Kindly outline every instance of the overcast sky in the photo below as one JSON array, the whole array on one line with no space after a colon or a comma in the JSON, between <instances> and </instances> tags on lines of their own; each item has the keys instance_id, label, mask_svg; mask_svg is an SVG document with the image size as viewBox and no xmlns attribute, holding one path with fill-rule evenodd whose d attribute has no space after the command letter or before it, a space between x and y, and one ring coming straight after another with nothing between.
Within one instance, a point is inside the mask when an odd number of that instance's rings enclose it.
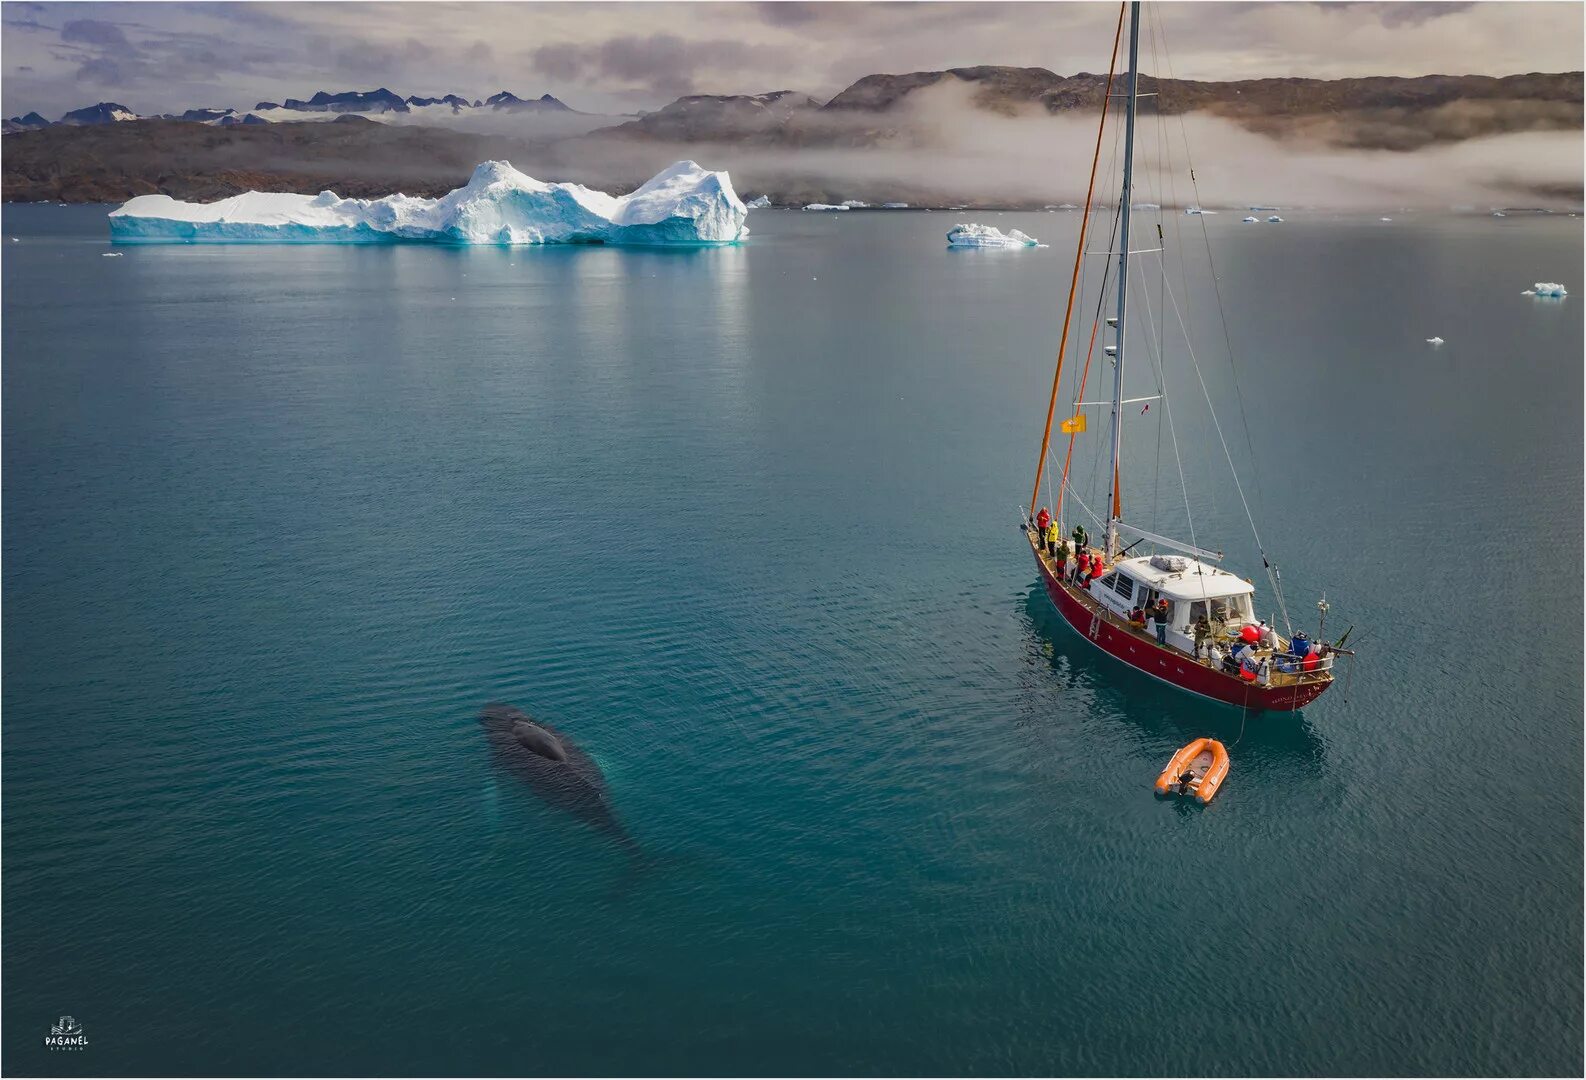
<instances>
[{"instance_id":1,"label":"overcast sky","mask_svg":"<svg viewBox=\"0 0 1586 1080\"><path fill-rule=\"evenodd\" d=\"M746 93L795 88L825 98L865 74L988 64L1047 67L1062 74L1105 69L1117 6L1097 3L161 3L36 3L4 2L0 112L9 117L36 109L52 120L67 110L107 99L147 114L200 106L252 107L257 101L384 86L403 94L486 96L503 88L525 97L550 92L579 109L610 113L657 107L686 93ZM1580 3L1422 3L1147 3L1147 20L1160 26L1169 54L1157 67L1188 78L1520 73L1582 69L1583 7Z\"/></svg>"}]
</instances>

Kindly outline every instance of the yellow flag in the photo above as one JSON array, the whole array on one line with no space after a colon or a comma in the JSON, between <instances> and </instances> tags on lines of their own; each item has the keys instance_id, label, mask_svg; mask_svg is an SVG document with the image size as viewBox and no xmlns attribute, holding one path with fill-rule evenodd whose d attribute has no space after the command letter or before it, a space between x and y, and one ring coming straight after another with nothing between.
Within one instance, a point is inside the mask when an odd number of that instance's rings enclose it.
<instances>
[{"instance_id":1,"label":"yellow flag","mask_svg":"<svg viewBox=\"0 0 1586 1080\"><path fill-rule=\"evenodd\" d=\"M1070 419L1062 421L1060 425L1060 432L1067 434L1074 434L1086 432L1086 418L1084 414L1078 414Z\"/></svg>"}]
</instances>

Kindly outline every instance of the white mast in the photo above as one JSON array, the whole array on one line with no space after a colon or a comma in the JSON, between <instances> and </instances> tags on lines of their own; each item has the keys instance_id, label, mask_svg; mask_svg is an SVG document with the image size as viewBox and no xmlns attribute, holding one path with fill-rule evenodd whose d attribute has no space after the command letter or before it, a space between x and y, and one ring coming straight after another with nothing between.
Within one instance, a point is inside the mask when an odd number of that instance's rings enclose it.
<instances>
[{"instance_id":1,"label":"white mast","mask_svg":"<svg viewBox=\"0 0 1586 1080\"><path fill-rule=\"evenodd\" d=\"M1109 562L1117 555L1118 493L1120 470L1122 413L1131 214L1133 149L1138 91L1138 39L1140 8L1139 0L1130 4L1129 62L1127 92L1125 148L1121 202L1119 269L1117 282L1116 353L1112 415L1111 490L1108 498L1105 555Z\"/></svg>"}]
</instances>

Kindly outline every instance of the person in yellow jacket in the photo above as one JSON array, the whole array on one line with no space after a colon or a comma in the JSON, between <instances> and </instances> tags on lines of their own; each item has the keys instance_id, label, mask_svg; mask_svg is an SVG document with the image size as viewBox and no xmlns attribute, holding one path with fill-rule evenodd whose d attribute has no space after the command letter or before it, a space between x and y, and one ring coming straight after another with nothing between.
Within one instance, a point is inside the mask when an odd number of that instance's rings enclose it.
<instances>
[{"instance_id":1,"label":"person in yellow jacket","mask_svg":"<svg viewBox=\"0 0 1586 1080\"><path fill-rule=\"evenodd\" d=\"M1048 554L1055 556L1057 552L1058 545L1061 535L1057 522L1054 520L1047 526L1045 538Z\"/></svg>"}]
</instances>

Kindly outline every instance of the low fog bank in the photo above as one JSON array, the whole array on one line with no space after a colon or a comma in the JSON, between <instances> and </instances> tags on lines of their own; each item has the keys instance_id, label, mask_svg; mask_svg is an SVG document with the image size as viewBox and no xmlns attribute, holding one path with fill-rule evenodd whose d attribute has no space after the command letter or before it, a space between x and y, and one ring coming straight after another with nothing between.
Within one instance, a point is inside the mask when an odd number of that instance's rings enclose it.
<instances>
[{"instance_id":1,"label":"low fog bank","mask_svg":"<svg viewBox=\"0 0 1586 1080\"><path fill-rule=\"evenodd\" d=\"M740 195L769 194L779 205L850 199L941 205L1031 207L1083 200L1096 138L1096 119L1093 115L1052 116L1037 108L1003 116L974 107L965 88L947 85L916 94L905 112L855 118L824 133L798 132L802 145L777 145L776 137L722 142L659 142L600 132L538 148L524 164L595 186L630 188L673 160L691 158L711 168L728 170ZM1441 142L1408 151L1341 149L1316 135L1316 120L1277 135L1260 134L1234 121L1197 113L1181 117L1141 116L1137 127L1136 201L1174 206L1274 204L1338 209L1526 205L1571 208L1581 203L1583 138L1579 130L1530 130ZM1109 121L1096 197L1107 201L1118 188L1123 127ZM1199 191L1190 186L1187 162L1193 164ZM1444 112L1437 122L1453 125L1452 113Z\"/></svg>"}]
</instances>

